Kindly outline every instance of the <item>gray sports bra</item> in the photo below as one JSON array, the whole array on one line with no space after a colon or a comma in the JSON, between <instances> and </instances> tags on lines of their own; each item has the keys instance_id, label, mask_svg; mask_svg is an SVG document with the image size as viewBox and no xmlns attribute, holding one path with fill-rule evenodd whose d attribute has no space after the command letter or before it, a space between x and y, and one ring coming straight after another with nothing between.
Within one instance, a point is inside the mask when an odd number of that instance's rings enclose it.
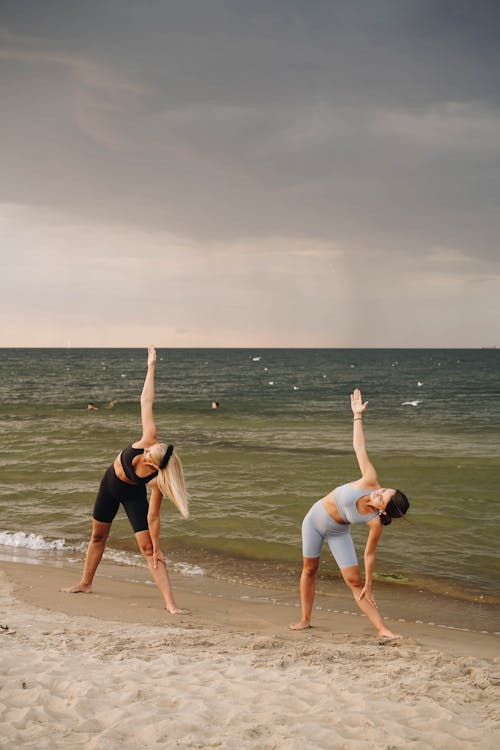
<instances>
[{"instance_id":1,"label":"gray sports bra","mask_svg":"<svg viewBox=\"0 0 500 750\"><path fill-rule=\"evenodd\" d=\"M366 489L360 490L356 489L352 483L347 483L334 489L334 498L339 514L345 523L365 523L378 515L378 511L365 515L359 513L356 504L359 498L372 492Z\"/></svg>"}]
</instances>

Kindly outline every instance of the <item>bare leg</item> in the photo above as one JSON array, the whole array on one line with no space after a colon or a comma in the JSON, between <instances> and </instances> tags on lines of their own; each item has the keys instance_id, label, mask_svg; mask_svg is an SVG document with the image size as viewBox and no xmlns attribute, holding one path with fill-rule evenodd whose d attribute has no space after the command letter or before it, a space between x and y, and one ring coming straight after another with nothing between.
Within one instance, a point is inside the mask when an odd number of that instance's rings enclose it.
<instances>
[{"instance_id":1,"label":"bare leg","mask_svg":"<svg viewBox=\"0 0 500 750\"><path fill-rule=\"evenodd\" d=\"M400 638L401 636L393 632L385 623L379 611L375 605L369 602L366 598L360 599L360 596L363 586L358 565L341 568L341 572L346 583L352 591L354 598L360 610L364 613L376 630L379 636L387 638Z\"/></svg>"},{"instance_id":2,"label":"bare leg","mask_svg":"<svg viewBox=\"0 0 500 750\"><path fill-rule=\"evenodd\" d=\"M303 568L300 581L300 590L301 608L302 612L300 622L290 625L291 630L299 630L306 629L311 627L310 623L312 612L313 603L315 595L315 585L316 575L318 570L320 558L311 558L303 557Z\"/></svg>"},{"instance_id":3,"label":"bare leg","mask_svg":"<svg viewBox=\"0 0 500 750\"><path fill-rule=\"evenodd\" d=\"M91 593L92 589L92 584L95 573L103 555L107 538L111 527L111 523L100 522L93 519L92 532L91 538L88 547L82 577L79 583L73 586L61 590L67 593Z\"/></svg>"},{"instance_id":4,"label":"bare leg","mask_svg":"<svg viewBox=\"0 0 500 750\"><path fill-rule=\"evenodd\" d=\"M179 609L176 604L174 598L166 564L164 561L159 561L155 569L153 562L153 547L150 532L146 530L135 534L139 548L146 560L152 577L164 599L166 609L172 614L182 614L183 610Z\"/></svg>"}]
</instances>

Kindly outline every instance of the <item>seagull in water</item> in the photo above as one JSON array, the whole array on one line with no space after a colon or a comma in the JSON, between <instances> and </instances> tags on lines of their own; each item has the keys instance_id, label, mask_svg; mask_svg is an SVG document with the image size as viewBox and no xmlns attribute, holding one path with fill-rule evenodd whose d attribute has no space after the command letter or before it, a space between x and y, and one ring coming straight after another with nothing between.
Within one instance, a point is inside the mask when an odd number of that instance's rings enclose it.
<instances>
[{"instance_id":1,"label":"seagull in water","mask_svg":"<svg viewBox=\"0 0 500 750\"><path fill-rule=\"evenodd\" d=\"M419 404L423 402L420 400L415 400L413 401L406 401L401 404L404 405L410 405L415 407Z\"/></svg>"},{"instance_id":2,"label":"seagull in water","mask_svg":"<svg viewBox=\"0 0 500 750\"><path fill-rule=\"evenodd\" d=\"M418 387L422 387L423 386L423 382L419 381L417 381L417 385Z\"/></svg>"}]
</instances>

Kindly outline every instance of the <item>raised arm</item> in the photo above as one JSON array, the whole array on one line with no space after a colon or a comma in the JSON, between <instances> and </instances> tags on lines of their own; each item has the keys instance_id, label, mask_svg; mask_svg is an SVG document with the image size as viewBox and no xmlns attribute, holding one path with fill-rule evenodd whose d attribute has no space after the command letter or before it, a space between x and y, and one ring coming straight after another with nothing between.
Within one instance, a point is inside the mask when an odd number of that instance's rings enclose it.
<instances>
[{"instance_id":1,"label":"raised arm","mask_svg":"<svg viewBox=\"0 0 500 750\"><path fill-rule=\"evenodd\" d=\"M362 476L364 483L378 485L378 480L376 471L368 456L363 425L363 414L369 402L367 401L363 403L361 392L357 388L351 395L351 406L353 414L353 446Z\"/></svg>"},{"instance_id":2,"label":"raised arm","mask_svg":"<svg viewBox=\"0 0 500 750\"><path fill-rule=\"evenodd\" d=\"M141 406L141 417L143 434L140 442L146 444L146 446L153 444L157 441L157 432L153 414L154 392L154 382L156 359L156 350L151 344L148 348L148 353L147 372L142 391L140 400Z\"/></svg>"}]
</instances>

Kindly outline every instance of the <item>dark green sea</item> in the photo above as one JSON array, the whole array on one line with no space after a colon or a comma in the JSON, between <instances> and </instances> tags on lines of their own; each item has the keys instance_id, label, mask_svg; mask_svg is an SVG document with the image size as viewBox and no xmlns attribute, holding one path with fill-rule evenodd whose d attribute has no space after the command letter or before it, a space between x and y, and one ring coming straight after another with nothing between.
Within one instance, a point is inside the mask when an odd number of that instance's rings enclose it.
<instances>
[{"instance_id":1,"label":"dark green sea","mask_svg":"<svg viewBox=\"0 0 500 750\"><path fill-rule=\"evenodd\" d=\"M352 429L349 394L357 386L369 402L365 423L369 452L383 485L402 488L411 500L410 523L396 521L385 531L376 557L379 582L424 588L470 601L500 603L500 350L436 350L274 349L252 350L176 349L158 351L155 414L161 439L174 443L182 457L191 497L191 518L186 522L167 501L162 510L162 540L168 556L185 575L213 575L295 586L301 559L300 524L310 505L337 485L359 477L351 445ZM0 349L0 419L2 434L0 505L0 559L82 560L90 528L91 510L101 475L121 448L140 437L139 396L145 372L146 352L138 349ZM128 566L141 564L125 514L120 510L110 537L108 556ZM325 580L338 578L336 567L325 547L321 569ZM353 535L361 562L366 528L353 527ZM219 410L209 408L213 399L221 403ZM89 400L100 410L86 411Z\"/></svg>"}]
</instances>

